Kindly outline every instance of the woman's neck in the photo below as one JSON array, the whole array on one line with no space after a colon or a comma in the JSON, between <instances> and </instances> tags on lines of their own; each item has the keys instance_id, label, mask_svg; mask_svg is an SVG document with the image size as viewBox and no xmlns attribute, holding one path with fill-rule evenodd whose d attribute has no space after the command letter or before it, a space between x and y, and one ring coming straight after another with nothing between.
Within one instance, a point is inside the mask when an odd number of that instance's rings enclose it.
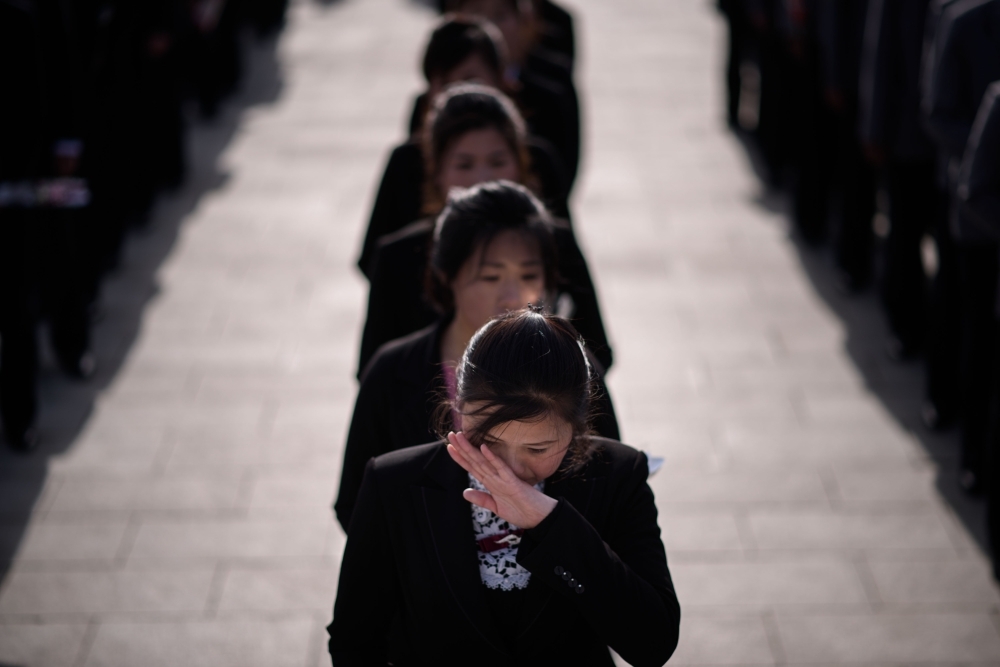
<instances>
[{"instance_id":1,"label":"woman's neck","mask_svg":"<svg viewBox=\"0 0 1000 667\"><path fill-rule=\"evenodd\" d=\"M441 339L441 356L442 362L454 366L458 365L471 338L476 331L468 326L457 314L448 325Z\"/></svg>"}]
</instances>

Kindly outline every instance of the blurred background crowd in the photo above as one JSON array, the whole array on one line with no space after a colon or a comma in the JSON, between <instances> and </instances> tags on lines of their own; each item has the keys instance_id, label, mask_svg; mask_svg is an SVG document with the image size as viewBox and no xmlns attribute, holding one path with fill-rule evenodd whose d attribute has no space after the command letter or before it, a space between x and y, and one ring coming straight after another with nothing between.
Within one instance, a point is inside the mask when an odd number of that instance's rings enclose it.
<instances>
[{"instance_id":1,"label":"blurred background crowd","mask_svg":"<svg viewBox=\"0 0 1000 667\"><path fill-rule=\"evenodd\" d=\"M997 449L1000 384L997 319L1000 261L1000 0L718 0L729 25L726 118L735 132L750 140L767 187L788 192L794 228L807 244L831 246L847 294L877 288L893 337L886 341L886 354L901 361L921 359L927 372L923 421L930 429L961 429L961 487L1000 504L990 489L1000 470ZM199 117L210 120L240 81L241 40L249 32L265 38L282 26L287 0L0 0L0 54L8 67L0 107L0 418L7 444L28 451L36 443L38 328L44 322L59 365L69 375L86 380L96 367L89 334L102 277L115 266L125 234L142 225L158 193L181 185L185 177L184 125ZM572 16L551 0L441 0L434 5L445 15L429 37L420 61L427 89L413 101L406 141L390 150L357 262L371 289L357 368L360 378L381 346L440 321L443 311L425 298L424 282L434 223L451 189L501 179L527 186L559 221L558 300L552 308L573 318L602 374L614 362L586 261L573 236L570 200L581 157L580 102L573 79L576 49Z\"/></svg>"},{"instance_id":2,"label":"blurred background crowd","mask_svg":"<svg viewBox=\"0 0 1000 667\"><path fill-rule=\"evenodd\" d=\"M159 192L177 189L185 180L185 125L198 118L211 122L223 100L239 86L241 75L241 44L248 32L265 39L282 27L288 0L145 0L136 3L117 0L1 0L0 5L0 61L6 63L0 108L0 420L7 443L16 450L31 450L37 443L39 324L43 322L59 366L67 375L84 381L95 373L97 360L91 350L90 333L102 278L117 265L124 238L131 229L142 227Z\"/></svg>"},{"instance_id":3,"label":"blurred background crowd","mask_svg":"<svg viewBox=\"0 0 1000 667\"><path fill-rule=\"evenodd\" d=\"M727 119L732 129L750 138L767 186L788 192L793 228L807 245L830 245L845 294L876 288L892 335L885 352L896 361L923 360L926 383L921 419L928 429L960 429L961 465L959 484L969 495L989 497L991 538L996 554L1000 525L995 479L1000 479L997 333L1000 215L1000 2L989 0L719 0L729 25L729 50L726 69Z\"/></svg>"}]
</instances>

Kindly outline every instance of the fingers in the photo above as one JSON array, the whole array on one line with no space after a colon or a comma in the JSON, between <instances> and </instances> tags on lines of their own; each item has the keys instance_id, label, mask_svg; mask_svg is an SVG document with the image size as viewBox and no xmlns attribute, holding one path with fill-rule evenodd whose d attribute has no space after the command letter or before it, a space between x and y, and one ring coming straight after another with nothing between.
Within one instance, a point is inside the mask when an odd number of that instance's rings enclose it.
<instances>
[{"instance_id":1,"label":"fingers","mask_svg":"<svg viewBox=\"0 0 1000 667\"><path fill-rule=\"evenodd\" d=\"M483 479L487 474L493 474L492 469L479 451L470 444L463 434L452 432L448 434L449 446L449 451L453 450L462 457L462 461L456 460L460 465L480 481L486 483Z\"/></svg>"},{"instance_id":2,"label":"fingers","mask_svg":"<svg viewBox=\"0 0 1000 667\"><path fill-rule=\"evenodd\" d=\"M447 445L447 450L449 454L455 462L468 472L472 473L471 467L458 448L451 444Z\"/></svg>"},{"instance_id":3,"label":"fingers","mask_svg":"<svg viewBox=\"0 0 1000 667\"><path fill-rule=\"evenodd\" d=\"M480 450L484 458L490 465L493 469L493 472L505 481L512 481L513 473L508 465L501 459L494 454L487 446L483 445Z\"/></svg>"},{"instance_id":4,"label":"fingers","mask_svg":"<svg viewBox=\"0 0 1000 667\"><path fill-rule=\"evenodd\" d=\"M470 503L488 510L494 514L498 511L496 501L491 494L471 489L466 489L463 493L463 497Z\"/></svg>"}]
</instances>

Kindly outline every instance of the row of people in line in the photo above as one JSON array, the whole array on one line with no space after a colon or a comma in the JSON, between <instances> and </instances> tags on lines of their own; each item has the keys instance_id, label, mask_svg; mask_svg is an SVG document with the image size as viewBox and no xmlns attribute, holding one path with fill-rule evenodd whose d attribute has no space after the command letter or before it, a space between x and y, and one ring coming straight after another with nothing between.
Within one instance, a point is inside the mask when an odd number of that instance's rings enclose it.
<instances>
[{"instance_id":1,"label":"row of people in line","mask_svg":"<svg viewBox=\"0 0 1000 667\"><path fill-rule=\"evenodd\" d=\"M659 533L645 455L621 444L614 408L602 377L613 361L590 271L574 236L567 200L579 158L579 111L572 80L572 26L565 11L546 0L454 0L428 42L422 64L428 90L416 100L407 142L393 149L379 188L358 265L371 282L358 369L360 384L346 442L335 512L348 537L328 645L335 664L461 664L473 657L478 664L548 664L614 665L609 646L634 665L663 665L676 646L680 612ZM560 44L563 50L551 55L545 47ZM541 35L563 36L546 44Z\"/></svg>"},{"instance_id":2,"label":"row of people in line","mask_svg":"<svg viewBox=\"0 0 1000 667\"><path fill-rule=\"evenodd\" d=\"M61 368L72 377L86 379L97 370L91 347L91 322L103 275L116 266L127 230L144 222L159 190L177 188L185 178L183 101L194 99L204 117L212 117L241 78L239 30L248 23L261 35L271 33L282 25L287 0L97 0L0 0L0 59L6 64L0 118L0 417L6 441L17 450L31 450L37 442L38 323L48 322L51 343Z\"/></svg>"},{"instance_id":3,"label":"row of people in line","mask_svg":"<svg viewBox=\"0 0 1000 667\"><path fill-rule=\"evenodd\" d=\"M1000 80L1000 0L720 0L730 26L727 114L732 125L755 119L755 132L773 184L790 187L794 222L804 240L817 243L825 237L829 220L834 220L833 252L849 292L871 284L879 265L878 288L892 335L888 350L895 359L923 358L926 370L926 401L921 415L928 428L942 429L957 423L962 435L960 484L972 495L988 494L1000 506L1000 474L996 422L1000 385L997 348L997 282L1000 277L1000 187L997 90ZM886 194L888 229L877 256L873 223L878 189ZM759 65L758 105L748 105L741 67L749 61ZM1000 513L993 511L991 521L993 537L1000 547ZM933 261L926 260L928 246L934 248Z\"/></svg>"}]
</instances>

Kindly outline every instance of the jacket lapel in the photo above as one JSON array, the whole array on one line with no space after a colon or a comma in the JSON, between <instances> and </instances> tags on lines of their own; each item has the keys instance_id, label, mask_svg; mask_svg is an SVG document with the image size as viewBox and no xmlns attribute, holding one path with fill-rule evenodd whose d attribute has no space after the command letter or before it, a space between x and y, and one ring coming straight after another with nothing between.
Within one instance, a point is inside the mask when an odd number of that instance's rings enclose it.
<instances>
[{"instance_id":1,"label":"jacket lapel","mask_svg":"<svg viewBox=\"0 0 1000 667\"><path fill-rule=\"evenodd\" d=\"M437 484L410 488L415 502L423 506L421 520L424 524L422 532L427 537L426 542L433 562L438 564L447 583L450 593L458 606L486 643L499 653L509 656L510 652L504 637L499 632L484 602L481 591L482 586L474 537L470 505L461 495L463 490L469 486L466 472L452 461L442 445L425 469L426 475Z\"/></svg>"}]
</instances>

